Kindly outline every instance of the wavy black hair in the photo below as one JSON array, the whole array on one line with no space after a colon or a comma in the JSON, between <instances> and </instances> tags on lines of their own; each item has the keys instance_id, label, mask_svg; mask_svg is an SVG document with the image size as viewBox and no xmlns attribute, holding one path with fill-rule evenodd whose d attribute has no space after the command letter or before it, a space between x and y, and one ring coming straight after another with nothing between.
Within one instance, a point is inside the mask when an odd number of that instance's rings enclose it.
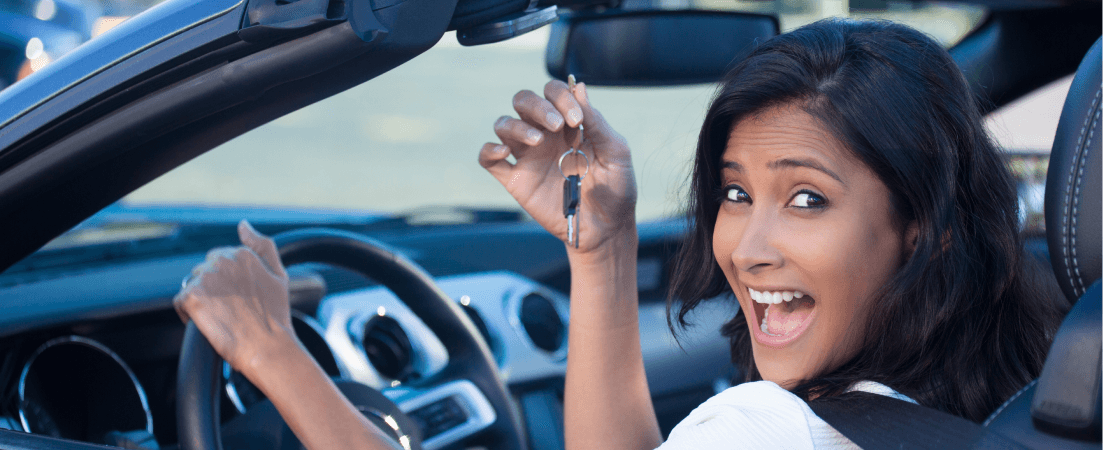
<instances>
[{"instance_id":1,"label":"wavy black hair","mask_svg":"<svg viewBox=\"0 0 1103 450\"><path fill-rule=\"evenodd\" d=\"M897 223L918 225L916 247L896 274L883 286L871 304L865 342L853 359L792 389L804 399L838 395L859 379L884 383L924 405L979 422L1017 390L1039 375L1055 329L1068 305L1060 299L1030 256L1024 255L1015 185L1002 156L986 133L976 97L947 51L923 33L893 22L826 19L765 41L728 73L719 88L701 128L690 186L688 215L692 225L673 266L668 317L672 325L688 326L687 314L705 300L731 298L731 289L712 253L712 239L719 206L714 194L720 186L721 158L734 123L775 106L796 105L808 113L877 175L888 188ZM751 353L750 336L742 311L720 329L731 342L732 361L743 369L745 381L760 379Z\"/></svg>"}]
</instances>

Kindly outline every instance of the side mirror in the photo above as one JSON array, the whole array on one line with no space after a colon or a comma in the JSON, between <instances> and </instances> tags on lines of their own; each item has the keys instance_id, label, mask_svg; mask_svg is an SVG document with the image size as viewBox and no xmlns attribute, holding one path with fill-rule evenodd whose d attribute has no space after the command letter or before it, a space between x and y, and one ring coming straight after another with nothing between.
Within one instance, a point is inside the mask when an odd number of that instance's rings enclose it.
<instances>
[{"instance_id":1,"label":"side mirror","mask_svg":"<svg viewBox=\"0 0 1103 450\"><path fill-rule=\"evenodd\" d=\"M778 34L779 28L777 17L764 15L715 11L607 11L601 13L583 12L562 15L552 26L546 53L547 70L552 77L565 80L570 73L591 86L662 86L717 82L736 63L748 55L755 45Z\"/></svg>"}]
</instances>

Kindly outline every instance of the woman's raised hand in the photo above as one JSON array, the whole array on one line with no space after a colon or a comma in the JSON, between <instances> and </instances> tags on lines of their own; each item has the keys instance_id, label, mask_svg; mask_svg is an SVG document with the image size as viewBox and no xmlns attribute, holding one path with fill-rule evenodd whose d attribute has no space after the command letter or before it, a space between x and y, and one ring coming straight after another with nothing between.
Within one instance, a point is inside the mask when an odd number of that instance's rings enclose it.
<instances>
[{"instance_id":1,"label":"woman's raised hand","mask_svg":"<svg viewBox=\"0 0 1103 450\"><path fill-rule=\"evenodd\" d=\"M237 227L242 246L217 248L210 251L205 262L195 268L182 289L174 300L174 306L184 321L193 321L215 350L221 356L233 367L247 376L259 358L272 357L271 353L287 350L287 343L296 342L290 320L288 278L273 240L260 234L243 220Z\"/></svg>"},{"instance_id":2,"label":"woman's raised hand","mask_svg":"<svg viewBox=\"0 0 1103 450\"><path fill-rule=\"evenodd\" d=\"M494 125L495 132L503 144L486 143L480 152L479 161L535 220L551 233L566 242L568 227L563 212L564 177L559 168L559 157L577 142L580 122L584 128L584 139L580 149L590 158L589 172L582 181L579 227L579 251L585 252L599 248L619 233L635 232L636 185L628 147L623 137L611 129L600 113L591 107L584 84L578 84L572 93L565 83L553 79L545 85L543 98L526 89L513 97L513 105L520 118L503 116ZM585 172L585 161L580 155L564 157L563 170L567 175ZM515 164L506 159L511 153L515 158Z\"/></svg>"}]
</instances>

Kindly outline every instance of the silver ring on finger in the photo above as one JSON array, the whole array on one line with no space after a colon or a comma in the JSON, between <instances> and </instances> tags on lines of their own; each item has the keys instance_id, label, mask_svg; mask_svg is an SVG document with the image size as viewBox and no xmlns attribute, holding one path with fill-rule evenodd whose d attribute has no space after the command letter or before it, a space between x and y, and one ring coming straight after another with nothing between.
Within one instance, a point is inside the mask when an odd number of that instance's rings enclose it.
<instances>
[{"instance_id":1,"label":"silver ring on finger","mask_svg":"<svg viewBox=\"0 0 1103 450\"><path fill-rule=\"evenodd\" d=\"M181 290L182 290L186 289L189 283L190 282L195 278L195 274L194 273L190 273L190 274L183 278L181 284Z\"/></svg>"}]
</instances>

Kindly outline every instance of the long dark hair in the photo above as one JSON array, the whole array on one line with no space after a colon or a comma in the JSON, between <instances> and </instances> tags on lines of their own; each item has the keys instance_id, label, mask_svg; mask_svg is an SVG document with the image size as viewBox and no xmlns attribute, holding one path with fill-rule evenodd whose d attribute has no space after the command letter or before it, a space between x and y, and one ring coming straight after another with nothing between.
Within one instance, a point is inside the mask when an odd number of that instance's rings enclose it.
<instances>
[{"instance_id":1,"label":"long dark hair","mask_svg":"<svg viewBox=\"0 0 1103 450\"><path fill-rule=\"evenodd\" d=\"M670 321L687 327L687 314L704 300L731 297L731 289L712 253L712 239L719 206L714 194L720 184L720 159L735 122L774 106L793 104L803 108L869 167L889 189L896 219L902 224L915 223L920 231L913 253L873 300L864 344L855 357L841 366L798 385L792 392L804 398L838 395L859 379L883 383L929 406L976 421L984 420L1001 402L1038 375L1063 309L1023 254L1014 181L983 126L977 101L950 55L927 35L892 22L826 19L766 41L727 75L711 104L700 133L690 190L688 214L693 226L679 252L672 275ZM732 360L744 370L746 381L760 379L751 352L749 332L742 311L722 327L721 333L731 340Z\"/></svg>"}]
</instances>

